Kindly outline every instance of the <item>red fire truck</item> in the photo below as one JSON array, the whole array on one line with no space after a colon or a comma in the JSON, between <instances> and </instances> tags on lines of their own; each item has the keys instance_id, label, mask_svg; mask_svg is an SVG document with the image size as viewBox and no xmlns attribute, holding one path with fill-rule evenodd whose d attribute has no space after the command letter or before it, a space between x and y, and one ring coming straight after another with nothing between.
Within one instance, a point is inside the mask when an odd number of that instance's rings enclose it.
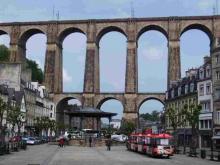
<instances>
[{"instance_id":1,"label":"red fire truck","mask_svg":"<svg viewBox=\"0 0 220 165\"><path fill-rule=\"evenodd\" d=\"M127 142L127 146L128 150L132 150L133 151L142 153L153 156L154 157L166 157L168 158L174 154L174 149L172 145L171 146L172 138L173 138L171 135L163 133L161 134L157 134L147 133L149 134L143 133L137 133L135 134L131 134Z\"/></svg>"}]
</instances>

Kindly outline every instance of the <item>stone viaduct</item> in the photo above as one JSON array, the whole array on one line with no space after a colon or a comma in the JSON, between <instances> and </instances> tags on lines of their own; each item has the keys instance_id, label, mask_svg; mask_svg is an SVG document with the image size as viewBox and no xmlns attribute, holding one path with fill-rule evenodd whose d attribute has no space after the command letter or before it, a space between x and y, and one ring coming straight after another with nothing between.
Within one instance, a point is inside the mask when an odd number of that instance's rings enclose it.
<instances>
[{"instance_id":1,"label":"stone viaduct","mask_svg":"<svg viewBox=\"0 0 220 165\"><path fill-rule=\"evenodd\" d=\"M163 103L165 97L164 93L138 93L137 62L137 42L139 37L145 32L151 30L157 30L166 36L168 43L168 56L167 85L169 86L170 82L177 80L181 77L180 44L180 38L183 33L191 29L198 29L206 33L210 40L210 53L214 59L220 51L220 16L194 16L192 17L170 17L148 18L107 19L52 21L24 22L0 23L0 34L8 34L10 37L10 49L11 53L10 58L10 62L23 62L26 56L25 53L26 42L28 38L37 33L44 33L47 37L47 46L46 50L44 71L45 71L44 83L47 87L54 97L54 101L58 104L66 101L71 98L75 98L82 102L83 106L100 107L103 102L109 99L116 99L122 102L124 109L124 118L133 120L137 118L139 106L148 99L157 99ZM112 31L116 31L121 33L126 36L127 40L126 74L125 87L125 93L100 93L99 64L99 41L103 35ZM86 59L84 79L84 89L82 93L63 93L62 88L63 84L62 79L62 42L68 34L78 32L85 34L87 38ZM215 79L213 86L213 91L220 89L220 81ZM220 66L215 66L212 70L213 75L220 70Z\"/></svg>"}]
</instances>

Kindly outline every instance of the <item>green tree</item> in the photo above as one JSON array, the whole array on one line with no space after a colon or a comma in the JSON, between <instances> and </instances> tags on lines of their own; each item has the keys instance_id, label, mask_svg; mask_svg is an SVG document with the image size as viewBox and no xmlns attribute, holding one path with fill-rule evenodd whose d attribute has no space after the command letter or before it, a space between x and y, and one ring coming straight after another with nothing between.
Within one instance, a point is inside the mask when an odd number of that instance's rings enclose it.
<instances>
[{"instance_id":1,"label":"green tree","mask_svg":"<svg viewBox=\"0 0 220 165\"><path fill-rule=\"evenodd\" d=\"M198 128L199 118L200 112L202 108L201 105L195 105L191 104L193 105L184 105L184 109L183 112L185 116L186 120L187 121L188 121L191 127L192 137L190 148L190 154L196 154L196 149L198 141L197 142L198 137L197 139L198 133Z\"/></svg>"},{"instance_id":2,"label":"green tree","mask_svg":"<svg viewBox=\"0 0 220 165\"><path fill-rule=\"evenodd\" d=\"M10 106L9 111L8 109L7 120L12 126L12 133L14 133L14 129L17 124L18 132L18 136L20 136L20 131L22 126L25 121L24 120L24 114L20 111L20 107L18 106L12 107L14 106Z\"/></svg>"},{"instance_id":3,"label":"green tree","mask_svg":"<svg viewBox=\"0 0 220 165\"><path fill-rule=\"evenodd\" d=\"M38 65L35 61L27 59L26 60L27 68L31 69L32 73L32 81L39 81L37 82L42 83L43 81L43 72L41 68L40 69ZM0 61L4 62L8 62L9 61L10 53L9 48L4 45L0 45Z\"/></svg>"},{"instance_id":4,"label":"green tree","mask_svg":"<svg viewBox=\"0 0 220 165\"><path fill-rule=\"evenodd\" d=\"M177 128L183 124L184 122L184 120L181 120L183 115L183 111L179 112L176 112L178 111L172 108L168 108L170 109L167 109L165 113L166 113L166 115L168 118L170 125L172 128L173 129L174 143L175 148L178 149L177 141L178 142Z\"/></svg>"},{"instance_id":5,"label":"green tree","mask_svg":"<svg viewBox=\"0 0 220 165\"><path fill-rule=\"evenodd\" d=\"M159 112L155 110L150 113L141 114L140 117L142 117L146 120L153 121L154 122L155 121L159 121Z\"/></svg>"},{"instance_id":6,"label":"green tree","mask_svg":"<svg viewBox=\"0 0 220 165\"><path fill-rule=\"evenodd\" d=\"M133 122L127 121L123 121L121 127L120 128L120 132L123 134L127 135L127 136L131 134L135 129L135 124Z\"/></svg>"},{"instance_id":7,"label":"green tree","mask_svg":"<svg viewBox=\"0 0 220 165\"><path fill-rule=\"evenodd\" d=\"M50 120L49 122L50 136L51 138L52 136L52 132L56 132L57 128L57 124L55 120Z\"/></svg>"},{"instance_id":8,"label":"green tree","mask_svg":"<svg viewBox=\"0 0 220 165\"><path fill-rule=\"evenodd\" d=\"M36 117L35 119L34 117L34 124L37 135L40 136L42 135L42 131L44 127L42 119L40 117Z\"/></svg>"},{"instance_id":9,"label":"green tree","mask_svg":"<svg viewBox=\"0 0 220 165\"><path fill-rule=\"evenodd\" d=\"M40 69L38 65L35 61L27 59L26 61L27 65L27 69L28 68L32 70L32 81L38 81L40 83L44 82L43 81L43 72L41 68Z\"/></svg>"},{"instance_id":10,"label":"green tree","mask_svg":"<svg viewBox=\"0 0 220 165\"><path fill-rule=\"evenodd\" d=\"M4 45L0 45L0 61L4 62L8 62L9 60L10 52L8 48Z\"/></svg>"},{"instance_id":11,"label":"green tree","mask_svg":"<svg viewBox=\"0 0 220 165\"><path fill-rule=\"evenodd\" d=\"M8 108L6 103L5 103L1 97L0 98L0 139L1 139L5 140L4 139L5 134L4 136L5 132L5 131L2 124L5 111L6 113Z\"/></svg>"}]
</instances>

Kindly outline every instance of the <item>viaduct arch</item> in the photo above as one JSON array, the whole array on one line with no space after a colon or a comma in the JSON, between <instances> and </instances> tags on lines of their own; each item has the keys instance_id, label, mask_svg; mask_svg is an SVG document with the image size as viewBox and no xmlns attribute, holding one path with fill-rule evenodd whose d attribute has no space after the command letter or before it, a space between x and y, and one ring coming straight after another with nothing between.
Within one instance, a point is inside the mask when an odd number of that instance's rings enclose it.
<instances>
[{"instance_id":1,"label":"viaduct arch","mask_svg":"<svg viewBox=\"0 0 220 165\"><path fill-rule=\"evenodd\" d=\"M0 23L0 34L8 34L10 37L10 62L23 62L25 59L25 41L32 35L38 33L44 33L47 38L47 43L44 72L45 72L44 83L54 97L54 101L58 104L60 100L66 97L71 97L76 98L82 102L83 106L89 106L96 107L102 99L110 98L114 98L121 101L124 107L124 118L133 120L137 119L138 108L142 102L148 98L155 98L163 102L165 99L165 93L138 93L137 72L137 41L141 34L149 30L156 30L162 32L166 37L168 41L168 65L167 78L168 84L181 78L180 53L180 36L186 31L193 29L199 29L206 33L210 37L211 56L213 60L220 54L220 16L193 16L191 17L169 17L147 18L136 18L114 19L78 20L55 21L23 22ZM127 39L126 75L125 76L125 93L100 93L99 64L99 41L102 36L111 31L116 31L125 35ZM73 32L80 32L86 35L87 42L84 81L84 88L82 93L63 93L62 89L62 44L64 37ZM214 92L220 89L220 80L213 79L213 92ZM220 71L220 66L217 64L212 67L212 74L215 75L216 71ZM218 108L220 108L220 102Z\"/></svg>"}]
</instances>

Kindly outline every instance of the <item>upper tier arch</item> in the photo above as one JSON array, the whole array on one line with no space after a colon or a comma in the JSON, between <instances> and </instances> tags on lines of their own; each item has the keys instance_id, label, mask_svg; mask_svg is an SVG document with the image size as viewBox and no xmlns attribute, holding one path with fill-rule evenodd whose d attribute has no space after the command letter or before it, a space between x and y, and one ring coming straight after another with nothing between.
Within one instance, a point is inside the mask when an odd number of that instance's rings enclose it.
<instances>
[{"instance_id":1,"label":"upper tier arch","mask_svg":"<svg viewBox=\"0 0 220 165\"><path fill-rule=\"evenodd\" d=\"M169 37L168 36L168 32L162 27L158 25L149 25L147 26L146 26L140 29L141 30L137 32L137 39L136 40L138 41L141 35L146 32L152 30L154 30L160 32L168 39Z\"/></svg>"},{"instance_id":2,"label":"upper tier arch","mask_svg":"<svg viewBox=\"0 0 220 165\"><path fill-rule=\"evenodd\" d=\"M20 43L18 44L22 46L25 47L27 40L32 36L36 34L44 34L46 36L45 32L40 29L36 28L33 28L29 29L25 31L20 35L18 43Z\"/></svg>"},{"instance_id":3,"label":"upper tier arch","mask_svg":"<svg viewBox=\"0 0 220 165\"><path fill-rule=\"evenodd\" d=\"M197 30L201 30L203 32L209 37L210 41L211 44L214 36L213 37L213 33L209 27L203 24L196 23L192 23L194 24L191 24L183 28L180 34L180 37L186 32L193 29Z\"/></svg>"},{"instance_id":4,"label":"upper tier arch","mask_svg":"<svg viewBox=\"0 0 220 165\"><path fill-rule=\"evenodd\" d=\"M99 44L99 43L102 37L106 34L110 32L118 32L122 34L127 38L127 35L123 29L119 27L115 26L110 26L103 28L98 34L96 38L96 42L98 46Z\"/></svg>"}]
</instances>

